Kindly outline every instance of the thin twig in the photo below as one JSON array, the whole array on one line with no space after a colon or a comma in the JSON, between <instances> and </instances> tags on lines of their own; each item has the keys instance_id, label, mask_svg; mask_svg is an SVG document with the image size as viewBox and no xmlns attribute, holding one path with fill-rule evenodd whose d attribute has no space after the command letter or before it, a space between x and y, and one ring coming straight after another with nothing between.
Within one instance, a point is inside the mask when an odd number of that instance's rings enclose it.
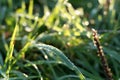
<instances>
[{"instance_id":1,"label":"thin twig","mask_svg":"<svg viewBox=\"0 0 120 80\"><path fill-rule=\"evenodd\" d=\"M98 54L101 60L102 65L105 72L105 74L107 78L107 80L113 80L112 75L111 69L110 69L108 64L107 61L106 57L105 56L101 45L100 44L99 38L96 30L94 29L92 29L94 41L94 43L96 46L98 50Z\"/></svg>"}]
</instances>

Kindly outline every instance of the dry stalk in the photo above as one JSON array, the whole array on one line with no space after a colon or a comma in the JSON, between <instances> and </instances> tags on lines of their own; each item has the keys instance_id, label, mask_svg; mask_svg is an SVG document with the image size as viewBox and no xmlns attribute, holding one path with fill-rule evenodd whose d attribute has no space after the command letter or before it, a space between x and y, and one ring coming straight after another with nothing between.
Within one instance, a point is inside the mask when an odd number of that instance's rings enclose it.
<instances>
[{"instance_id":1,"label":"dry stalk","mask_svg":"<svg viewBox=\"0 0 120 80\"><path fill-rule=\"evenodd\" d=\"M99 38L96 30L94 29L92 29L93 35L94 43L96 46L98 50L98 54L100 58L104 71L107 78L107 80L113 80L112 75L111 69L110 69L108 64L107 61L106 57L105 56L101 45L100 44Z\"/></svg>"}]
</instances>

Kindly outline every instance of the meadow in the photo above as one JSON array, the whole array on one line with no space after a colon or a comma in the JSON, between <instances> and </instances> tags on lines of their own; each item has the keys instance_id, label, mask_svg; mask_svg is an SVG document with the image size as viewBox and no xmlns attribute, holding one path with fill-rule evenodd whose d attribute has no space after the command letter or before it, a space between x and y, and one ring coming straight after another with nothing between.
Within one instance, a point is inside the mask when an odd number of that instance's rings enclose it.
<instances>
[{"instance_id":1,"label":"meadow","mask_svg":"<svg viewBox=\"0 0 120 80\"><path fill-rule=\"evenodd\" d=\"M0 80L120 80L120 52L120 35L119 37L120 31L120 0L0 0ZM107 64L108 72L105 72L106 68L104 68ZM107 76L110 73L109 70L111 71L111 77ZM99 53L103 54L104 57L100 55ZM94 29L95 31L91 31Z\"/></svg>"}]
</instances>

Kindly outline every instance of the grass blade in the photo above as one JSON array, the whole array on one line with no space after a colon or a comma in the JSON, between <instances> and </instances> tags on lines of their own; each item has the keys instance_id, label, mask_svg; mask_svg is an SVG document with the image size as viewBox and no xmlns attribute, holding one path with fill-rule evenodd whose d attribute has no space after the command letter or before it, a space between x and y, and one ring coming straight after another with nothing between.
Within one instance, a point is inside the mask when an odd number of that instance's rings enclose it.
<instances>
[{"instance_id":1,"label":"grass blade","mask_svg":"<svg viewBox=\"0 0 120 80\"><path fill-rule=\"evenodd\" d=\"M78 68L62 53L64 52L62 52L58 49L52 46L44 44L40 43L42 44L34 44L34 46L41 50L41 49L45 49L46 51L50 52L51 51L55 54L52 55L51 53L52 57L56 57L57 55L58 59L58 60L62 61L65 65L76 72L80 79L81 80L85 80L85 78ZM48 52L49 57L50 55Z\"/></svg>"},{"instance_id":2,"label":"grass blade","mask_svg":"<svg viewBox=\"0 0 120 80\"><path fill-rule=\"evenodd\" d=\"M10 63L11 65L11 61L13 57L12 54L13 56L14 47L16 36L19 28L17 22L13 33L12 36L10 43L9 49L8 49L6 58L5 59L5 68L7 68L6 74L7 73L9 73L11 67Z\"/></svg>"}]
</instances>

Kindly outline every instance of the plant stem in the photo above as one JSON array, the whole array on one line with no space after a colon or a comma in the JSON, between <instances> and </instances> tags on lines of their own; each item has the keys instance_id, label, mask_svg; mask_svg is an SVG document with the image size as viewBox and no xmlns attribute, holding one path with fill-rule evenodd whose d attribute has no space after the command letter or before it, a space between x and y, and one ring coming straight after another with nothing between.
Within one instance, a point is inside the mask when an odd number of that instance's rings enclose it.
<instances>
[{"instance_id":1,"label":"plant stem","mask_svg":"<svg viewBox=\"0 0 120 80\"><path fill-rule=\"evenodd\" d=\"M92 29L93 35L94 43L96 46L98 50L98 54L101 60L102 65L105 72L105 74L107 78L107 80L113 80L112 75L111 69L110 69L108 64L107 61L107 60L104 53L101 45L100 44L99 38L96 30L94 29Z\"/></svg>"}]
</instances>

